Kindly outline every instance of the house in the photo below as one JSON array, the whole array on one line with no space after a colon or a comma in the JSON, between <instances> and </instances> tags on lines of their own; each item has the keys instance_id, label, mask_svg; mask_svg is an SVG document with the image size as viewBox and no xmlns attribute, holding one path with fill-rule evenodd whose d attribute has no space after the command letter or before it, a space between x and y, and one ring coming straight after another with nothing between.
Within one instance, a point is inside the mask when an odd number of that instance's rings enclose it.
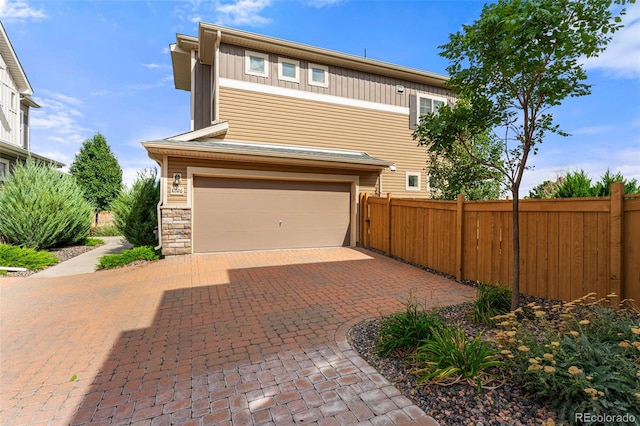
<instances>
[{"instance_id":1,"label":"house","mask_svg":"<svg viewBox=\"0 0 640 426\"><path fill-rule=\"evenodd\" d=\"M430 197L424 148L419 148L412 137L418 117L454 100L445 76L211 24L199 23L198 37L178 35L176 43L170 46L175 88L191 92L191 131L167 139L142 142L148 153L161 167L161 200L159 206L160 243L166 255L224 251L357 245L359 194L364 192L384 196L389 193L405 197Z\"/></svg>"},{"instance_id":2,"label":"house","mask_svg":"<svg viewBox=\"0 0 640 426\"><path fill-rule=\"evenodd\" d=\"M29 116L30 108L37 108L41 107L32 99L33 90L21 65L5 30L0 21L0 183L6 178L16 161L23 161L29 156L43 162L51 164L61 168L64 164L36 154L30 151Z\"/></svg>"}]
</instances>

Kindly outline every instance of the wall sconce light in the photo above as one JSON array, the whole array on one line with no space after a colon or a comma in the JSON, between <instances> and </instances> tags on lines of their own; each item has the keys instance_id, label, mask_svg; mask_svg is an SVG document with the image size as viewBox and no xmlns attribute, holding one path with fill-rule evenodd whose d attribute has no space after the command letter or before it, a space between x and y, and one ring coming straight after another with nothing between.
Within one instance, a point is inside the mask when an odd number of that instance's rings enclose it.
<instances>
[{"instance_id":1,"label":"wall sconce light","mask_svg":"<svg viewBox=\"0 0 640 426\"><path fill-rule=\"evenodd\" d=\"M175 173L173 177L173 184L174 186L178 186L180 184L181 180L181 174L177 173Z\"/></svg>"},{"instance_id":2,"label":"wall sconce light","mask_svg":"<svg viewBox=\"0 0 640 426\"><path fill-rule=\"evenodd\" d=\"M395 172L397 169L396 164L392 164L389 168L390 168L390 171Z\"/></svg>"}]
</instances>

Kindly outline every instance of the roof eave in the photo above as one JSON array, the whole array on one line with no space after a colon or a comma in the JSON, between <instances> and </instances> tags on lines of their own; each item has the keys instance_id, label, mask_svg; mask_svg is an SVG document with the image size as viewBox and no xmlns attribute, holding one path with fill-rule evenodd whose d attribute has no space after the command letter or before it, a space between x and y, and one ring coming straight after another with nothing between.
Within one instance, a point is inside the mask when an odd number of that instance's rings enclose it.
<instances>
[{"instance_id":1,"label":"roof eave","mask_svg":"<svg viewBox=\"0 0 640 426\"><path fill-rule=\"evenodd\" d=\"M65 167L65 164L49 158L43 156L14 145L3 142L0 142L0 146L2 146L3 151L13 155L23 160L29 157L32 157L39 161L52 165L57 168Z\"/></svg>"},{"instance_id":2,"label":"roof eave","mask_svg":"<svg viewBox=\"0 0 640 426\"><path fill-rule=\"evenodd\" d=\"M310 166L314 166L336 168L346 168L356 170L360 170L379 171L388 167L394 163L378 160L374 161L358 160L309 158L308 156L292 154L284 156L278 153L260 152L262 153L248 152L241 152L231 149L191 146L177 146L167 141L147 141L141 143L149 153L150 158L152 154L159 155L173 155L194 158L202 158L233 161L290 165L300 164Z\"/></svg>"}]
</instances>

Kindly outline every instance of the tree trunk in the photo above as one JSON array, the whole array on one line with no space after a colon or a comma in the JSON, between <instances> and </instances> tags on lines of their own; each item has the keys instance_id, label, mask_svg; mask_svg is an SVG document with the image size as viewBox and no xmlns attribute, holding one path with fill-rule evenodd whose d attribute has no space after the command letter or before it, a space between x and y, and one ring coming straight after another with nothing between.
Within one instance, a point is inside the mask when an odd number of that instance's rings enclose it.
<instances>
[{"instance_id":1,"label":"tree trunk","mask_svg":"<svg viewBox=\"0 0 640 426\"><path fill-rule=\"evenodd\" d=\"M512 197L513 195L512 208L513 246L513 268L512 287L511 289L512 293L511 310L516 310L519 306L519 296L520 262L520 250L519 227L519 193L518 188L512 188Z\"/></svg>"}]
</instances>

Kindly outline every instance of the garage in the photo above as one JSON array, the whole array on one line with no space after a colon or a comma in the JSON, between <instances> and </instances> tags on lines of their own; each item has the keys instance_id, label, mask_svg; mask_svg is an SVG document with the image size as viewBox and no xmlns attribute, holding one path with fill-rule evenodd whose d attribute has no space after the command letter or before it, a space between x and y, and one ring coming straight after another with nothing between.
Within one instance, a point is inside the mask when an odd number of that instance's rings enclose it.
<instances>
[{"instance_id":1,"label":"garage","mask_svg":"<svg viewBox=\"0 0 640 426\"><path fill-rule=\"evenodd\" d=\"M223 177L193 176L193 253L229 251L346 246L350 245L351 227L351 183L293 180L229 178Z\"/></svg>"}]
</instances>

